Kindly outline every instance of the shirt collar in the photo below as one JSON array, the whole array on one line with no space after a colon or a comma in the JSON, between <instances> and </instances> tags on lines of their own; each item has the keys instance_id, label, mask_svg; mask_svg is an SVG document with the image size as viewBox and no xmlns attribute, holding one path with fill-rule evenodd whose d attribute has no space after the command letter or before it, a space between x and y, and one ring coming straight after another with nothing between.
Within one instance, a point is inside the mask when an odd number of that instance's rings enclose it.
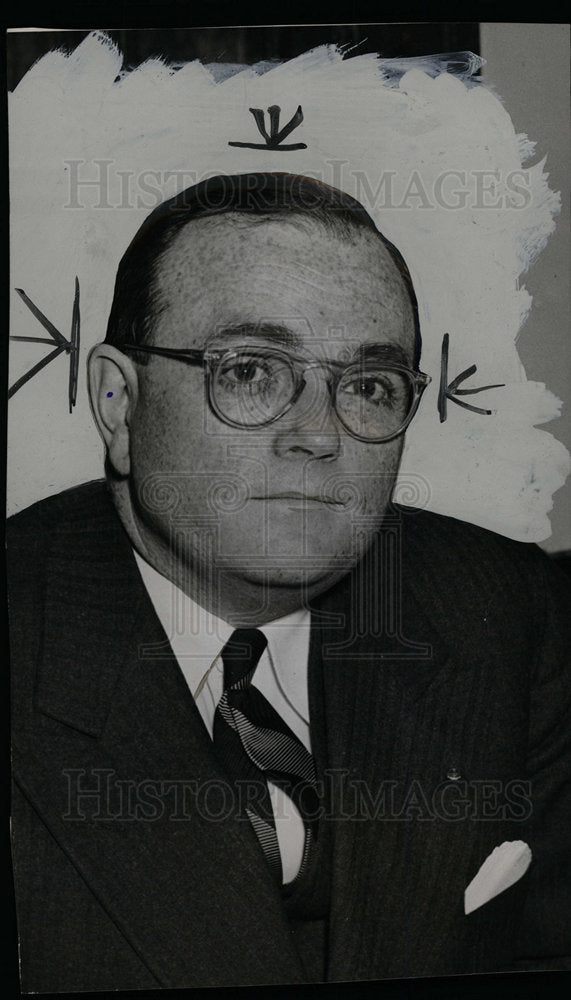
<instances>
[{"instance_id":1,"label":"shirt collar","mask_svg":"<svg viewBox=\"0 0 571 1000\"><path fill-rule=\"evenodd\" d=\"M207 668L218 656L234 630L231 624L205 610L134 551L135 558L145 586L191 690L194 696ZM294 612L259 627L267 638L271 669L282 693L304 719L308 720L307 667L310 625L310 611L302 608Z\"/></svg>"}]
</instances>

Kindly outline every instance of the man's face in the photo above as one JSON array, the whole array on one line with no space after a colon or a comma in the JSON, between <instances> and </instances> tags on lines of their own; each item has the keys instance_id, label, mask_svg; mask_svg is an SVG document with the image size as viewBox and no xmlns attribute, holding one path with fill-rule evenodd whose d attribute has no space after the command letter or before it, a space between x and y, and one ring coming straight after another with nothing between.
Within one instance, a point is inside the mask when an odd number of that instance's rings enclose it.
<instances>
[{"instance_id":1,"label":"man's face","mask_svg":"<svg viewBox=\"0 0 571 1000\"><path fill-rule=\"evenodd\" d=\"M305 375L307 385L291 409L274 423L254 430L228 426L212 413L206 400L204 370L162 357L150 355L148 365L139 367L139 398L130 426L131 491L142 537L151 550L158 546L203 583L216 574L238 589L251 584L290 588L308 584L311 593L324 590L354 566L381 521L392 489L402 447L402 437L382 444L359 441L345 431L332 408L326 369L312 368ZM395 360L412 361L414 341L413 312L399 271L381 242L370 231L357 231L345 239L309 221L248 220L236 214L191 223L176 236L159 264L153 345L178 348L277 346L297 355L349 361L361 346L375 344L393 347Z\"/></svg>"}]
</instances>

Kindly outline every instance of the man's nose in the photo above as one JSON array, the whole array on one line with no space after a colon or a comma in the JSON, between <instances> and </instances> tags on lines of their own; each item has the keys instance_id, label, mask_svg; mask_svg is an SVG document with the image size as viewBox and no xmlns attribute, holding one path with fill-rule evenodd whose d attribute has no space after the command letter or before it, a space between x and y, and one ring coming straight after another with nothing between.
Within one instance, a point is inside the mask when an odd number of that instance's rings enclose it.
<instances>
[{"instance_id":1,"label":"man's nose","mask_svg":"<svg viewBox=\"0 0 571 1000\"><path fill-rule=\"evenodd\" d=\"M341 444L340 425L334 409L329 380L326 371L316 368L305 371L304 377L305 385L292 407L275 425L274 452L281 458L297 458L301 456L331 461L339 455Z\"/></svg>"}]
</instances>

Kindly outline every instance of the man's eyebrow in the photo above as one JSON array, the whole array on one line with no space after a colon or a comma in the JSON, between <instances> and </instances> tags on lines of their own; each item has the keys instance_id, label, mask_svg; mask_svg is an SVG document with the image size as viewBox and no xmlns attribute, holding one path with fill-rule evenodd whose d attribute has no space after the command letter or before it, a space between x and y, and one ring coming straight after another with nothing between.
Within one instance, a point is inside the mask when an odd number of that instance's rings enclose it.
<instances>
[{"instance_id":1,"label":"man's eyebrow","mask_svg":"<svg viewBox=\"0 0 571 1000\"><path fill-rule=\"evenodd\" d=\"M243 323L224 327L216 330L211 339L216 341L229 339L254 338L277 344L280 346L299 350L303 348L303 339L284 324L263 323Z\"/></svg>"},{"instance_id":2,"label":"man's eyebrow","mask_svg":"<svg viewBox=\"0 0 571 1000\"><path fill-rule=\"evenodd\" d=\"M212 341L225 340L238 340L246 338L254 338L278 345L282 347L302 351L305 345L302 337L284 325L265 322L257 323L243 323L227 326L216 330L211 339ZM356 361L363 360L389 364L399 364L409 367L410 359L401 346L395 343L385 343L365 343L358 346L353 353L352 360Z\"/></svg>"},{"instance_id":3,"label":"man's eyebrow","mask_svg":"<svg viewBox=\"0 0 571 1000\"><path fill-rule=\"evenodd\" d=\"M411 362L410 358L402 347L395 343L367 343L361 345L355 352L355 359L368 361L373 360L388 364L393 363L409 367Z\"/></svg>"}]
</instances>

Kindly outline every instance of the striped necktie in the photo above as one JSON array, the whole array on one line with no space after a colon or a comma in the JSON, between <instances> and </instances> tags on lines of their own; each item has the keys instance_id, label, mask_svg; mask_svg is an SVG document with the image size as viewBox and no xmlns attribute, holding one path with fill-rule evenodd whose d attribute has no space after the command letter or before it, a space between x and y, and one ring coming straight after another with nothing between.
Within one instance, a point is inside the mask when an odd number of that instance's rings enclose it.
<instances>
[{"instance_id":1,"label":"striped necktie","mask_svg":"<svg viewBox=\"0 0 571 1000\"><path fill-rule=\"evenodd\" d=\"M317 795L314 758L258 689L251 684L256 667L267 645L267 638L258 629L236 629L221 652L224 669L224 691L215 712L213 735L215 750L231 780L242 783L242 793L246 790L245 809L273 873L280 885L282 881L282 865L272 806L267 781L280 788L292 799L304 821L306 836L300 873L305 869L314 842L319 802Z\"/></svg>"}]
</instances>

